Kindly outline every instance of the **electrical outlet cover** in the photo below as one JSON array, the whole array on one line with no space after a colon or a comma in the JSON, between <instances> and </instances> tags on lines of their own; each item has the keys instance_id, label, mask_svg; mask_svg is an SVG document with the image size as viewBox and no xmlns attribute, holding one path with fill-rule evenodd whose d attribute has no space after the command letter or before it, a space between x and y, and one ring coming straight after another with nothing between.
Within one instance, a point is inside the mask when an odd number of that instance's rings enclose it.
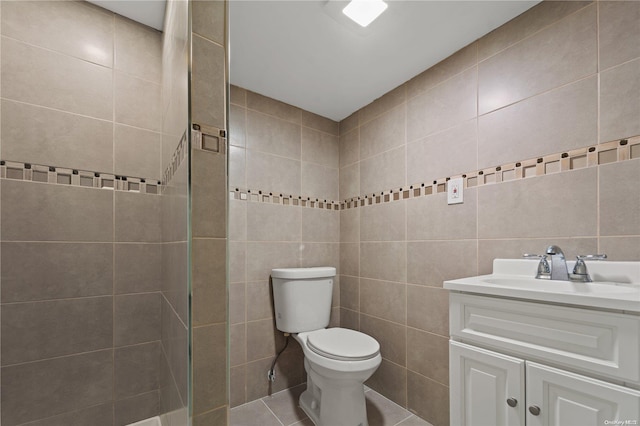
<instances>
[{"instance_id":1,"label":"electrical outlet cover","mask_svg":"<svg viewBox=\"0 0 640 426\"><path fill-rule=\"evenodd\" d=\"M447 194L448 194L447 198L448 204L458 204L463 203L463 178L456 178L450 179L447 183Z\"/></svg>"}]
</instances>

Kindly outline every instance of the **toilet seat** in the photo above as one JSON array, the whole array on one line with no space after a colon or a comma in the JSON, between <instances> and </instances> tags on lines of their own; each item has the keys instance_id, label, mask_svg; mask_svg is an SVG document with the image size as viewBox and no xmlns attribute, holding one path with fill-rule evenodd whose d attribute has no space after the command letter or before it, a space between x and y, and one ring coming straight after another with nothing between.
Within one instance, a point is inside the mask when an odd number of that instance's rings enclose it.
<instances>
[{"instance_id":1,"label":"toilet seat","mask_svg":"<svg viewBox=\"0 0 640 426\"><path fill-rule=\"evenodd\" d=\"M341 328L330 328L315 331L308 334L307 339L307 345L311 351L321 356L331 359L345 361L359 361L371 359L377 356L380 352L380 345L375 339L368 335L357 331Z\"/></svg>"}]
</instances>

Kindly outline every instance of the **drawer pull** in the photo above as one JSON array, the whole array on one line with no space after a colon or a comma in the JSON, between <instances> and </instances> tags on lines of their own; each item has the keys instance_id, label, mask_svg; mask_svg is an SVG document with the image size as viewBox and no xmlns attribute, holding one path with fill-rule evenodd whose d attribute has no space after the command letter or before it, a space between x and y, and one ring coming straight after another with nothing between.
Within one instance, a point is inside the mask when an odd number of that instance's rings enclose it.
<instances>
[{"instance_id":1,"label":"drawer pull","mask_svg":"<svg viewBox=\"0 0 640 426\"><path fill-rule=\"evenodd\" d=\"M537 416L539 415L541 411L539 407L537 406L530 406L529 409L529 411L532 415Z\"/></svg>"},{"instance_id":2,"label":"drawer pull","mask_svg":"<svg viewBox=\"0 0 640 426\"><path fill-rule=\"evenodd\" d=\"M517 399L513 398L508 398L506 402L511 407L516 407L518 402Z\"/></svg>"}]
</instances>

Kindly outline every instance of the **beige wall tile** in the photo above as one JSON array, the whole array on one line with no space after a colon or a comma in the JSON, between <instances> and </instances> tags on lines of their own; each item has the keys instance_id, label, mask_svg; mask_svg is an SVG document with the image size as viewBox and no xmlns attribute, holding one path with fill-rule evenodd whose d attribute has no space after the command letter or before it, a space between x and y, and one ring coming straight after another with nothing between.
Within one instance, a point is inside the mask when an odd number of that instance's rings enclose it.
<instances>
[{"instance_id":1,"label":"beige wall tile","mask_svg":"<svg viewBox=\"0 0 640 426\"><path fill-rule=\"evenodd\" d=\"M406 244L403 240L402 242L364 242L360 244L360 276L369 278L400 282L406 281Z\"/></svg>"},{"instance_id":2,"label":"beige wall tile","mask_svg":"<svg viewBox=\"0 0 640 426\"><path fill-rule=\"evenodd\" d=\"M358 331L359 329L359 316L358 312L348 309L340 308L340 327L352 329Z\"/></svg>"},{"instance_id":3,"label":"beige wall tile","mask_svg":"<svg viewBox=\"0 0 640 426\"><path fill-rule=\"evenodd\" d=\"M247 259L250 259L247 264L247 280L254 281L266 280L270 275L272 269L277 268L299 267L300 243L255 242L249 242L247 245Z\"/></svg>"},{"instance_id":4,"label":"beige wall tile","mask_svg":"<svg viewBox=\"0 0 640 426\"><path fill-rule=\"evenodd\" d=\"M361 314L360 319L360 331L372 337L378 341L380 345L380 351L383 358L401 366L405 366L407 357L407 335L405 327L402 325L387 321L367 315Z\"/></svg>"},{"instance_id":5,"label":"beige wall tile","mask_svg":"<svg viewBox=\"0 0 640 426\"><path fill-rule=\"evenodd\" d=\"M192 2L192 30L199 35L221 45L225 44L226 19L225 2L221 1L205 1L198 0Z\"/></svg>"},{"instance_id":6,"label":"beige wall tile","mask_svg":"<svg viewBox=\"0 0 640 426\"><path fill-rule=\"evenodd\" d=\"M226 262L227 246L225 239L213 239L193 238L191 244L191 307L192 325L197 326L225 322L227 317L227 292L226 288L227 266Z\"/></svg>"},{"instance_id":7,"label":"beige wall tile","mask_svg":"<svg viewBox=\"0 0 640 426\"><path fill-rule=\"evenodd\" d=\"M600 235L605 236L630 235L640 235L640 189L637 184L640 180L640 158L628 161L600 166L599 183L599 201ZM634 181L636 184L629 184Z\"/></svg>"},{"instance_id":8,"label":"beige wall tile","mask_svg":"<svg viewBox=\"0 0 640 426\"><path fill-rule=\"evenodd\" d=\"M247 188L246 179L246 149L234 146L229 146L228 150L229 162L229 186L231 189L240 188L244 189Z\"/></svg>"},{"instance_id":9,"label":"beige wall tile","mask_svg":"<svg viewBox=\"0 0 640 426\"><path fill-rule=\"evenodd\" d=\"M546 27L570 15L580 9L592 3L591 1L552 1L550 2L542 2L483 37L479 41L478 53L480 61L536 33Z\"/></svg>"},{"instance_id":10,"label":"beige wall tile","mask_svg":"<svg viewBox=\"0 0 640 426\"><path fill-rule=\"evenodd\" d=\"M106 10L89 6L79 2L17 1L3 4L1 27L3 35L34 45L46 48L107 67L113 67L113 55L114 15Z\"/></svg>"},{"instance_id":11,"label":"beige wall tile","mask_svg":"<svg viewBox=\"0 0 640 426\"><path fill-rule=\"evenodd\" d=\"M456 52L447 58L418 75L407 82L407 97L411 98L426 90L428 90L457 74L477 64L477 43L472 43Z\"/></svg>"},{"instance_id":12,"label":"beige wall tile","mask_svg":"<svg viewBox=\"0 0 640 426\"><path fill-rule=\"evenodd\" d=\"M340 260L339 243L306 243L301 244L300 255L300 267L332 266L336 268L338 274L340 274ZM334 297L340 293L334 291ZM336 289L338 285L334 285L334 289Z\"/></svg>"},{"instance_id":13,"label":"beige wall tile","mask_svg":"<svg viewBox=\"0 0 640 426\"><path fill-rule=\"evenodd\" d=\"M233 146L246 147L246 109L230 103L229 112L229 144ZM233 89L231 93L234 93Z\"/></svg>"},{"instance_id":14,"label":"beige wall tile","mask_svg":"<svg viewBox=\"0 0 640 426\"><path fill-rule=\"evenodd\" d=\"M360 246L358 242L354 243L340 243L340 270L342 274L354 276L359 276L360 270Z\"/></svg>"},{"instance_id":15,"label":"beige wall tile","mask_svg":"<svg viewBox=\"0 0 640 426\"><path fill-rule=\"evenodd\" d=\"M360 159L364 160L381 153L402 145L405 143L405 124L406 106L403 104L395 108L360 126Z\"/></svg>"},{"instance_id":16,"label":"beige wall tile","mask_svg":"<svg viewBox=\"0 0 640 426\"><path fill-rule=\"evenodd\" d=\"M406 285L397 283L360 278L360 312L391 321L400 324L406 324ZM362 326L362 317L361 319L361 328Z\"/></svg>"},{"instance_id":17,"label":"beige wall tile","mask_svg":"<svg viewBox=\"0 0 640 426\"><path fill-rule=\"evenodd\" d=\"M303 127L307 127L313 129L335 136L339 136L339 123L332 120L310 112L301 109L301 122Z\"/></svg>"},{"instance_id":18,"label":"beige wall tile","mask_svg":"<svg viewBox=\"0 0 640 426\"><path fill-rule=\"evenodd\" d=\"M230 103L241 106L246 107L247 91L239 86L230 85Z\"/></svg>"},{"instance_id":19,"label":"beige wall tile","mask_svg":"<svg viewBox=\"0 0 640 426\"><path fill-rule=\"evenodd\" d=\"M161 83L162 71L162 33L138 23L117 15L115 17L115 57L114 68L116 69L159 84Z\"/></svg>"},{"instance_id":20,"label":"beige wall tile","mask_svg":"<svg viewBox=\"0 0 640 426\"><path fill-rule=\"evenodd\" d=\"M586 146L595 143L597 139L597 77L591 77L523 101L486 115L479 117L478 167L482 168L500 165L509 162L518 161Z\"/></svg>"},{"instance_id":21,"label":"beige wall tile","mask_svg":"<svg viewBox=\"0 0 640 426\"><path fill-rule=\"evenodd\" d=\"M401 187L405 184L405 180L406 146L400 147L360 162L360 195L369 194L376 192L387 191Z\"/></svg>"},{"instance_id":22,"label":"beige wall tile","mask_svg":"<svg viewBox=\"0 0 640 426\"><path fill-rule=\"evenodd\" d=\"M242 282L246 281L246 242L241 242L229 241L229 282L233 283L236 282Z\"/></svg>"},{"instance_id":23,"label":"beige wall tile","mask_svg":"<svg viewBox=\"0 0 640 426\"><path fill-rule=\"evenodd\" d=\"M359 119L360 111L357 111L352 114L346 118L341 121L339 125L339 132L341 136L354 128L359 126L360 121Z\"/></svg>"},{"instance_id":24,"label":"beige wall tile","mask_svg":"<svg viewBox=\"0 0 640 426\"><path fill-rule=\"evenodd\" d=\"M407 285L407 326L416 328L443 336L449 336L449 306L448 301L449 291L441 288L411 285Z\"/></svg>"},{"instance_id":25,"label":"beige wall tile","mask_svg":"<svg viewBox=\"0 0 640 426\"><path fill-rule=\"evenodd\" d=\"M274 99L251 91L247 91L247 108L267 114L280 119L296 123L297 124L301 124L301 110L298 108L280 101Z\"/></svg>"},{"instance_id":26,"label":"beige wall tile","mask_svg":"<svg viewBox=\"0 0 640 426\"><path fill-rule=\"evenodd\" d=\"M235 324L244 323L246 320L246 285L244 282L238 283L232 283L229 284L229 324Z\"/></svg>"},{"instance_id":27,"label":"beige wall tile","mask_svg":"<svg viewBox=\"0 0 640 426\"><path fill-rule=\"evenodd\" d=\"M259 112L249 110L247 113L247 148L250 149L293 159L300 160L301 156L301 127L294 123L287 121Z\"/></svg>"},{"instance_id":28,"label":"beige wall tile","mask_svg":"<svg viewBox=\"0 0 640 426\"><path fill-rule=\"evenodd\" d=\"M269 281L249 282L246 286L247 321L254 321L274 318L274 309L272 297L272 290Z\"/></svg>"},{"instance_id":29,"label":"beige wall tile","mask_svg":"<svg viewBox=\"0 0 640 426\"><path fill-rule=\"evenodd\" d=\"M161 159L161 135L162 134L119 124L115 124L114 135L113 157L115 162L114 171L117 174L147 178L158 180L162 180Z\"/></svg>"},{"instance_id":30,"label":"beige wall tile","mask_svg":"<svg viewBox=\"0 0 640 426\"><path fill-rule=\"evenodd\" d=\"M5 98L67 111L103 119L111 119L113 112L112 77L111 69L30 45L2 36L1 47L2 96Z\"/></svg>"},{"instance_id":31,"label":"beige wall tile","mask_svg":"<svg viewBox=\"0 0 640 426\"><path fill-rule=\"evenodd\" d=\"M289 206L270 204L249 202L247 205L247 241L300 241L301 237L301 209Z\"/></svg>"},{"instance_id":32,"label":"beige wall tile","mask_svg":"<svg viewBox=\"0 0 640 426\"><path fill-rule=\"evenodd\" d=\"M599 240L599 252L607 254L609 260L616 261L637 261L640 257L640 237L636 236L637 237L601 237Z\"/></svg>"},{"instance_id":33,"label":"beige wall tile","mask_svg":"<svg viewBox=\"0 0 640 426\"><path fill-rule=\"evenodd\" d=\"M231 367L230 370L230 399L229 404L231 408L244 404L246 401L246 387L245 383L246 379L246 365L239 365L241 366Z\"/></svg>"},{"instance_id":34,"label":"beige wall tile","mask_svg":"<svg viewBox=\"0 0 640 426\"><path fill-rule=\"evenodd\" d=\"M473 240L464 240L460 241L439 241L407 242L407 283L419 284L436 287L442 287L444 281L477 275L477 261L478 255L477 242Z\"/></svg>"},{"instance_id":35,"label":"beige wall tile","mask_svg":"<svg viewBox=\"0 0 640 426\"><path fill-rule=\"evenodd\" d=\"M597 71L597 47L596 4L577 12L558 23L514 45L479 64L478 73L478 102L479 114L483 114L562 85L593 74Z\"/></svg>"},{"instance_id":36,"label":"beige wall tile","mask_svg":"<svg viewBox=\"0 0 640 426\"><path fill-rule=\"evenodd\" d=\"M358 242L360 238L359 234L360 224L360 209L348 209L340 211L340 221L339 225L340 227L339 232L340 242Z\"/></svg>"},{"instance_id":37,"label":"beige wall tile","mask_svg":"<svg viewBox=\"0 0 640 426\"><path fill-rule=\"evenodd\" d=\"M251 189L277 192L286 195L295 195L301 193L301 168L300 161L248 150L247 153L247 186Z\"/></svg>"},{"instance_id":38,"label":"beige wall tile","mask_svg":"<svg viewBox=\"0 0 640 426\"><path fill-rule=\"evenodd\" d=\"M226 82L225 51L223 47L197 35L194 35L192 41L191 95L191 106L192 122L222 129L226 129L225 100Z\"/></svg>"},{"instance_id":39,"label":"beige wall tile","mask_svg":"<svg viewBox=\"0 0 640 426\"><path fill-rule=\"evenodd\" d=\"M247 359L249 362L254 361L268 357L275 356L277 350L283 346L284 340L282 333L277 330L273 319L263 319L265 320L252 321L247 323Z\"/></svg>"},{"instance_id":40,"label":"beige wall tile","mask_svg":"<svg viewBox=\"0 0 640 426\"><path fill-rule=\"evenodd\" d=\"M335 169L339 168L339 140L337 136L332 135L308 128L302 126L302 131L301 142L302 140L301 157L302 161L318 164Z\"/></svg>"},{"instance_id":41,"label":"beige wall tile","mask_svg":"<svg viewBox=\"0 0 640 426\"><path fill-rule=\"evenodd\" d=\"M227 382L226 375L227 353L226 324L217 324L193 328L193 338L193 410L194 414L204 413L227 403Z\"/></svg>"},{"instance_id":42,"label":"beige wall tile","mask_svg":"<svg viewBox=\"0 0 640 426\"><path fill-rule=\"evenodd\" d=\"M116 242L161 242L161 218L157 213L160 209L160 197L152 195L145 195L132 192L116 191L114 195L115 203L114 208L115 224L114 237Z\"/></svg>"},{"instance_id":43,"label":"beige wall tile","mask_svg":"<svg viewBox=\"0 0 640 426\"><path fill-rule=\"evenodd\" d=\"M441 132L407 145L407 183L411 184L420 183L429 183L434 180L475 170L477 169L477 120L473 119L453 128Z\"/></svg>"},{"instance_id":44,"label":"beige wall tile","mask_svg":"<svg viewBox=\"0 0 640 426\"><path fill-rule=\"evenodd\" d=\"M364 107L360 111L360 115L361 125L365 125L364 124L406 101L406 85L403 84L391 90Z\"/></svg>"},{"instance_id":45,"label":"beige wall tile","mask_svg":"<svg viewBox=\"0 0 640 426\"><path fill-rule=\"evenodd\" d=\"M2 100L1 107L2 123L2 158L19 161L92 171L113 173L113 124L110 122L7 100Z\"/></svg>"},{"instance_id":46,"label":"beige wall tile","mask_svg":"<svg viewBox=\"0 0 640 426\"><path fill-rule=\"evenodd\" d=\"M193 237L225 238L227 234L226 217L226 208L228 197L226 175L226 156L202 150L192 150L191 157L191 232Z\"/></svg>"},{"instance_id":47,"label":"beige wall tile","mask_svg":"<svg viewBox=\"0 0 640 426\"><path fill-rule=\"evenodd\" d=\"M359 311L360 307L360 289L359 278L345 275L340 275L340 307L355 311Z\"/></svg>"},{"instance_id":48,"label":"beige wall tile","mask_svg":"<svg viewBox=\"0 0 640 426\"><path fill-rule=\"evenodd\" d=\"M341 168L359 161L360 143L360 128L356 128L348 132L340 135L339 142L339 163Z\"/></svg>"},{"instance_id":49,"label":"beige wall tile","mask_svg":"<svg viewBox=\"0 0 640 426\"><path fill-rule=\"evenodd\" d=\"M601 73L600 78L600 141L604 142L640 134L640 104L638 100L640 96L640 58L631 62L624 64Z\"/></svg>"},{"instance_id":50,"label":"beige wall tile","mask_svg":"<svg viewBox=\"0 0 640 426\"><path fill-rule=\"evenodd\" d=\"M355 197L361 193L360 188L360 163L356 163L340 169L339 174L339 199L344 200L348 198Z\"/></svg>"},{"instance_id":51,"label":"beige wall tile","mask_svg":"<svg viewBox=\"0 0 640 426\"><path fill-rule=\"evenodd\" d=\"M594 167L561 174L557 174L514 182L508 182L497 185L486 185L478 188L478 237L483 239L506 238L562 237L593 236L597 234L596 211L597 201L596 197L597 171Z\"/></svg>"},{"instance_id":52,"label":"beige wall tile","mask_svg":"<svg viewBox=\"0 0 640 426\"><path fill-rule=\"evenodd\" d=\"M339 170L303 161L301 164L301 190L303 195L315 199L330 201L337 201L339 198L339 180L338 171Z\"/></svg>"},{"instance_id":53,"label":"beige wall tile","mask_svg":"<svg viewBox=\"0 0 640 426\"><path fill-rule=\"evenodd\" d=\"M425 92L409 100L407 106L407 142L411 142L475 117L477 113L476 101L477 85L477 69L472 68L453 77Z\"/></svg>"},{"instance_id":54,"label":"beige wall tile","mask_svg":"<svg viewBox=\"0 0 640 426\"><path fill-rule=\"evenodd\" d=\"M125 74L121 72L115 72L115 121L124 124L154 131L161 131L162 113L160 106L161 94L160 85Z\"/></svg>"},{"instance_id":55,"label":"beige wall tile","mask_svg":"<svg viewBox=\"0 0 640 426\"><path fill-rule=\"evenodd\" d=\"M301 209L302 219L302 241L307 242L340 242L340 213L333 211L322 209L305 209Z\"/></svg>"},{"instance_id":56,"label":"beige wall tile","mask_svg":"<svg viewBox=\"0 0 640 426\"><path fill-rule=\"evenodd\" d=\"M407 377L408 409L429 422L434 426L445 426L450 424L449 419L449 387L443 385L413 372L409 371Z\"/></svg>"},{"instance_id":57,"label":"beige wall tile","mask_svg":"<svg viewBox=\"0 0 640 426\"><path fill-rule=\"evenodd\" d=\"M411 328L407 328L407 366L408 370L418 373L444 385L449 385L449 341L448 337L440 336Z\"/></svg>"},{"instance_id":58,"label":"beige wall tile","mask_svg":"<svg viewBox=\"0 0 640 426\"><path fill-rule=\"evenodd\" d=\"M360 241L402 241L406 240L406 202L391 202L376 205L366 206L362 208L357 208L360 212Z\"/></svg>"},{"instance_id":59,"label":"beige wall tile","mask_svg":"<svg viewBox=\"0 0 640 426\"><path fill-rule=\"evenodd\" d=\"M599 29L600 69L604 70L612 66L640 57L640 44L637 42L640 38L640 3L633 1L627 1L619 2L607 1L598 3L599 21Z\"/></svg>"},{"instance_id":60,"label":"beige wall tile","mask_svg":"<svg viewBox=\"0 0 640 426\"><path fill-rule=\"evenodd\" d=\"M114 215L113 210L113 193L109 191L98 191L93 189L58 185L45 185L37 183L2 179L1 183L2 209L2 237L4 241L77 241L108 242L113 241Z\"/></svg>"},{"instance_id":61,"label":"beige wall tile","mask_svg":"<svg viewBox=\"0 0 640 426\"><path fill-rule=\"evenodd\" d=\"M477 189L466 188L464 195L464 204L447 205L447 195L443 193L407 200L407 240L434 240L467 239L476 238L477 232L476 210L477 206Z\"/></svg>"},{"instance_id":62,"label":"beige wall tile","mask_svg":"<svg viewBox=\"0 0 640 426\"><path fill-rule=\"evenodd\" d=\"M407 372L406 368L391 362L383 359L381 364L371 378L364 383L366 385L377 391L402 407L406 407L407 397Z\"/></svg>"},{"instance_id":63,"label":"beige wall tile","mask_svg":"<svg viewBox=\"0 0 640 426\"><path fill-rule=\"evenodd\" d=\"M247 238L247 205L250 203L240 200L229 200L229 223L228 238L232 241L245 241Z\"/></svg>"}]
</instances>

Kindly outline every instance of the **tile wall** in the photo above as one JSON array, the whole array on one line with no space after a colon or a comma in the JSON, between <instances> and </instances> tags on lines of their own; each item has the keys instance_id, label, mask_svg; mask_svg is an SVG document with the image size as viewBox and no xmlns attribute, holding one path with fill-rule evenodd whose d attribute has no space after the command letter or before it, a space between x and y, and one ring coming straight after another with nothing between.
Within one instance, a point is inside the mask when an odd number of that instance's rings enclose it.
<instances>
[{"instance_id":1,"label":"tile wall","mask_svg":"<svg viewBox=\"0 0 640 426\"><path fill-rule=\"evenodd\" d=\"M306 381L301 348L293 339L278 360L275 383L267 382L267 374L276 354L284 345L282 334L275 329L271 288L269 280L271 268L322 266L339 267L339 252L340 220L337 201L339 196L338 179L339 164L338 123L261 95L233 86L230 93L229 156L229 281L230 363L230 406L236 406ZM339 325L339 282L336 278L331 325Z\"/></svg>"},{"instance_id":2,"label":"tile wall","mask_svg":"<svg viewBox=\"0 0 640 426\"><path fill-rule=\"evenodd\" d=\"M38 165L155 180L161 179L161 33L83 2L0 2L1 130L0 156L4 162L30 163L0 181L1 210L1 423L7 426L22 424L45 425L71 424L122 425L159 414L159 400L162 304L160 265L162 257L160 207L160 195L69 185L64 178L57 185L22 179ZM69 170L68 183L77 177Z\"/></svg>"},{"instance_id":3,"label":"tile wall","mask_svg":"<svg viewBox=\"0 0 640 426\"><path fill-rule=\"evenodd\" d=\"M189 162L186 157L188 150L187 142L189 122L188 112L189 26L189 5L187 1L169 1L167 5L162 43L162 147L161 152L163 176L165 187L161 197L162 239L162 250L160 266L162 303L161 310L160 404L160 413L163 426L187 426L189 417L189 329L188 300L189 292L188 277L189 269L188 226L189 209L188 204L188 182Z\"/></svg>"},{"instance_id":4,"label":"tile wall","mask_svg":"<svg viewBox=\"0 0 640 426\"><path fill-rule=\"evenodd\" d=\"M201 132L193 131L196 136L201 136L201 143L192 144L190 163L191 194L190 229L191 307L190 330L192 366L191 371L191 410L193 426L221 426L227 424L228 393L227 234L227 156L226 141L219 138L227 130L227 18L226 1L196 1L190 1L192 26L191 41L191 83L190 87L191 121L194 128L199 127Z\"/></svg>"},{"instance_id":5,"label":"tile wall","mask_svg":"<svg viewBox=\"0 0 640 426\"><path fill-rule=\"evenodd\" d=\"M612 260L640 260L640 151L637 137L640 133L640 2L551 2L541 3L340 122L340 200L393 190L428 187L451 176L474 173L475 179L486 179L487 185L468 180L463 204L449 206L436 184L434 194L340 210L340 325L364 331L381 341L383 364L366 384L435 425L448 425L448 293L441 287L444 280L489 273L494 257L516 258L525 252L541 253L551 243L561 246L569 258L578 254L607 253ZM563 168L548 167L535 177L510 180L502 173L503 182L492 184L498 166L512 163L516 174L519 162L573 152L606 151L612 146L613 157L601 152L595 161L576 161ZM477 171L491 171L491 180Z\"/></svg>"}]
</instances>

